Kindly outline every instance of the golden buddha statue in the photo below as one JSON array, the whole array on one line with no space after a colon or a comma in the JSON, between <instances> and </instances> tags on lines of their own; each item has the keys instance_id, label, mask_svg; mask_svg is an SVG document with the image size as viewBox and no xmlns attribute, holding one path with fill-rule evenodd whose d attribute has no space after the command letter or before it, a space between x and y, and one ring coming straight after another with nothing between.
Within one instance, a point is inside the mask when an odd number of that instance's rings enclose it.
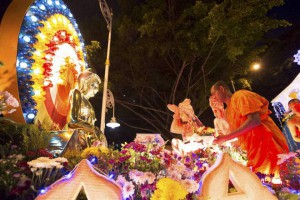
<instances>
[{"instance_id":1,"label":"golden buddha statue","mask_svg":"<svg viewBox=\"0 0 300 200\"><path fill-rule=\"evenodd\" d=\"M81 146L91 146L93 143L107 147L107 141L104 134L102 133L98 127L94 126L96 120L95 113L93 107L89 101L89 98L94 97L99 90L100 84L101 84L101 80L98 75L94 73L89 70L85 70L79 75L78 79L79 85L78 89L74 89L71 98L71 110L69 127L71 128L78 129L78 133L77 137L81 144Z\"/></svg>"}]
</instances>

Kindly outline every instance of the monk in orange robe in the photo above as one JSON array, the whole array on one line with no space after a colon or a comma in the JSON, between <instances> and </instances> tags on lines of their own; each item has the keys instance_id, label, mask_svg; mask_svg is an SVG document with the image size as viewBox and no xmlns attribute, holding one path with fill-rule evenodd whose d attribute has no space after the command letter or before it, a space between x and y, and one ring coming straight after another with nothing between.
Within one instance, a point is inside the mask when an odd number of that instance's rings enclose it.
<instances>
[{"instance_id":1,"label":"monk in orange robe","mask_svg":"<svg viewBox=\"0 0 300 200\"><path fill-rule=\"evenodd\" d=\"M215 144L221 144L234 138L238 138L238 142L241 148L247 151L248 163L247 165L252 168L252 171L267 174L274 174L277 178L279 175L279 168L277 164L278 157L276 155L286 153L289 151L287 142L283 134L273 121L269 116L271 112L268 108L269 102L263 97L251 91L243 90L238 91L233 94L231 93L229 88L226 83L222 81L218 81L211 87L211 96L215 97L218 100L226 104L226 120L229 124L230 128L230 133L227 135L218 137L214 141Z\"/></svg>"}]
</instances>

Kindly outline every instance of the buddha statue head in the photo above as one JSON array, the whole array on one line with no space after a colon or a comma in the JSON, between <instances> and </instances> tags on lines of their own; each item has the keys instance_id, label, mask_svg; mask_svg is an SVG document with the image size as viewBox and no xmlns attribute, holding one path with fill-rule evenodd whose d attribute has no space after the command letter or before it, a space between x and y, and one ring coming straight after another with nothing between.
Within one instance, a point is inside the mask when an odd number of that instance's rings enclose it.
<instances>
[{"instance_id":1,"label":"buddha statue head","mask_svg":"<svg viewBox=\"0 0 300 200\"><path fill-rule=\"evenodd\" d=\"M89 99L90 97L94 97L95 95L99 90L101 82L101 80L99 76L91 71L90 69L85 69L78 77L78 87L80 91L85 97L85 98Z\"/></svg>"}]
</instances>

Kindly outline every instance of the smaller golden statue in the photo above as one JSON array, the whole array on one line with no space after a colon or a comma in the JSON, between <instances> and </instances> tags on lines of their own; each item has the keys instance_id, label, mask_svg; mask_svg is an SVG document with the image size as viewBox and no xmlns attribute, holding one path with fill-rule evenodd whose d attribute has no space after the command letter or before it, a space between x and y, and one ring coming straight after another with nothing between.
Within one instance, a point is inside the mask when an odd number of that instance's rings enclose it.
<instances>
[{"instance_id":1,"label":"smaller golden statue","mask_svg":"<svg viewBox=\"0 0 300 200\"><path fill-rule=\"evenodd\" d=\"M94 110L90 102L89 103L89 98L94 97L99 90L100 84L101 84L101 80L98 75L94 73L89 70L85 70L79 75L78 80L79 84L78 89L74 89L71 98L71 117L69 127L74 129L78 129L78 131L75 141L80 141L81 147L85 147L93 145L99 145L107 147L107 141L105 137L104 133L102 133L98 127L94 126L96 119Z\"/></svg>"}]
</instances>

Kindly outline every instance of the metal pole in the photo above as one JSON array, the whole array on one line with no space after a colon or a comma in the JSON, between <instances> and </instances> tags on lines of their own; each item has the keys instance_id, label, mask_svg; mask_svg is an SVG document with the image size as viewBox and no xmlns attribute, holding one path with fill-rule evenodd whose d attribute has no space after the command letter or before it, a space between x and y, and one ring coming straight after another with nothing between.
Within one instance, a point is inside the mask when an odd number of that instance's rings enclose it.
<instances>
[{"instance_id":1,"label":"metal pole","mask_svg":"<svg viewBox=\"0 0 300 200\"><path fill-rule=\"evenodd\" d=\"M99 0L99 3L101 11L107 23L108 33L108 34L107 55L105 65L105 74L104 78L103 95L102 103L101 118L100 129L104 134L105 124L106 104L107 102L107 91L108 79L110 63L110 50L111 40L112 22L112 13L109 8L105 0Z\"/></svg>"}]
</instances>

